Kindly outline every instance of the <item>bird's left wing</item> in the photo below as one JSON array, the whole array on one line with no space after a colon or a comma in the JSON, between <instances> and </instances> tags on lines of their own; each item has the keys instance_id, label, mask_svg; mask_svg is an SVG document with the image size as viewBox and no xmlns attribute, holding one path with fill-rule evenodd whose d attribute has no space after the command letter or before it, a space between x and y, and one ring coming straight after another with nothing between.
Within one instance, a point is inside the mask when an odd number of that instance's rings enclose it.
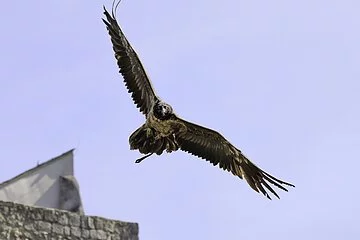
<instances>
[{"instance_id":1,"label":"bird's left wing","mask_svg":"<svg viewBox=\"0 0 360 240\"><path fill-rule=\"evenodd\" d=\"M134 102L143 114L147 115L151 110L153 103L157 101L158 99L153 88L144 68L137 54L131 46L122 31L120 27L115 18L114 14L110 15L104 6L104 13L106 17L106 20L103 19L108 31L111 38L116 59L125 83L128 89L129 93L132 93L132 98Z\"/></svg>"},{"instance_id":2,"label":"bird's left wing","mask_svg":"<svg viewBox=\"0 0 360 240\"><path fill-rule=\"evenodd\" d=\"M186 126L186 131L181 131L176 137L177 142L182 150L204 159L212 163L214 166L219 165L219 167L232 173L236 176L245 179L252 189L263 194L270 199L272 199L267 192L266 189L279 198L278 194L273 189L270 184L274 185L283 190L286 191L288 190L282 185L295 186L276 178L262 170L253 163L219 133L215 131L186 121L177 117L177 120Z\"/></svg>"}]
</instances>

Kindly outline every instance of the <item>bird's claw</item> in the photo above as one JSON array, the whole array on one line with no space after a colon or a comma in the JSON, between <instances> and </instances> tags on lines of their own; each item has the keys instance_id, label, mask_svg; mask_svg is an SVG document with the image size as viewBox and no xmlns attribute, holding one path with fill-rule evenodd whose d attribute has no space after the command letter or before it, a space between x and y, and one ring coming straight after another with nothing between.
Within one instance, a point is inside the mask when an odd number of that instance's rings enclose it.
<instances>
[{"instance_id":1,"label":"bird's claw","mask_svg":"<svg viewBox=\"0 0 360 240\"><path fill-rule=\"evenodd\" d=\"M154 153L150 153L150 154L144 156L136 160L135 163L140 163L141 162L148 157L149 157Z\"/></svg>"}]
</instances>

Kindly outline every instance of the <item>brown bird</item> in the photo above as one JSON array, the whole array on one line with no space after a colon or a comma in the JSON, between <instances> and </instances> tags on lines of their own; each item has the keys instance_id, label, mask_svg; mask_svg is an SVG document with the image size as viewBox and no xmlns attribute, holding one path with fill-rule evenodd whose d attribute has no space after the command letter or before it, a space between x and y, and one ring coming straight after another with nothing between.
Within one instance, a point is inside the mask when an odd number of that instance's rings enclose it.
<instances>
[{"instance_id":1,"label":"brown bird","mask_svg":"<svg viewBox=\"0 0 360 240\"><path fill-rule=\"evenodd\" d=\"M294 185L276 178L259 168L247 158L244 154L221 135L215 131L184 120L177 116L170 105L164 102L156 95L149 78L138 56L126 38L116 20L113 6L111 16L104 6L104 13L107 18L103 20L110 36L118 66L123 77L126 86L135 104L146 117L146 122L129 137L130 150L137 150L146 155L136 161L137 164L154 153L158 155L162 154L164 150L169 153L179 149L204 159L216 166L228 171L242 179L245 179L253 190L263 193L267 198L272 199L267 191L269 191L278 198L278 194L272 189L271 184L285 191L289 191L283 185L294 187Z\"/></svg>"}]
</instances>

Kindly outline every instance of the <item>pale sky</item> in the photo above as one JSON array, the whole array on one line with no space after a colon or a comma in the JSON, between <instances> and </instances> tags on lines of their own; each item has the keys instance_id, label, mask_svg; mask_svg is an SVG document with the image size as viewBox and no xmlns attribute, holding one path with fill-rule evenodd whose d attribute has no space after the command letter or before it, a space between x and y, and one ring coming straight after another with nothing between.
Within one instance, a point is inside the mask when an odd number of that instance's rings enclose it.
<instances>
[{"instance_id":1,"label":"pale sky","mask_svg":"<svg viewBox=\"0 0 360 240\"><path fill-rule=\"evenodd\" d=\"M308 0L298 1L252 1L230 0L219 1L191 0L174 1L123 0L117 15L126 36L137 51L160 97L171 105L179 116L220 132L259 166L273 175L297 185L287 193L279 191L281 199L270 201L255 192L243 181L198 158L182 152L154 156L137 165L133 162L141 155L137 151L129 151L128 136L144 122L144 118L136 108L126 90L118 71L109 37L102 21L102 4L111 7L111 1L4 1L0 10L0 80L0 106L1 112L0 137L2 170L0 176L1 182L75 147L75 170L80 186L86 214L139 223L141 240L220 239L358 239L360 232L358 221L360 196L358 181L360 138L360 28L359 1Z\"/></svg>"}]
</instances>

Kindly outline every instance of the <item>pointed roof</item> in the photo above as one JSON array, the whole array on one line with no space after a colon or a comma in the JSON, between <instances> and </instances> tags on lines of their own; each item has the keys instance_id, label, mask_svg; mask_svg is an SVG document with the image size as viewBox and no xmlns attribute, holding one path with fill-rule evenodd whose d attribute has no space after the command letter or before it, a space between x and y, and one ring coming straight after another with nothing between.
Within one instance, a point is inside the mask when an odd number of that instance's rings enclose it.
<instances>
[{"instance_id":1,"label":"pointed roof","mask_svg":"<svg viewBox=\"0 0 360 240\"><path fill-rule=\"evenodd\" d=\"M14 182L21 178L23 178L42 168L43 168L58 161L64 159L63 157L67 155L72 154L75 149L75 148L72 149L60 155L45 162L40 164L35 167L28 170L2 183L0 183L0 189L8 185L9 184Z\"/></svg>"}]
</instances>

